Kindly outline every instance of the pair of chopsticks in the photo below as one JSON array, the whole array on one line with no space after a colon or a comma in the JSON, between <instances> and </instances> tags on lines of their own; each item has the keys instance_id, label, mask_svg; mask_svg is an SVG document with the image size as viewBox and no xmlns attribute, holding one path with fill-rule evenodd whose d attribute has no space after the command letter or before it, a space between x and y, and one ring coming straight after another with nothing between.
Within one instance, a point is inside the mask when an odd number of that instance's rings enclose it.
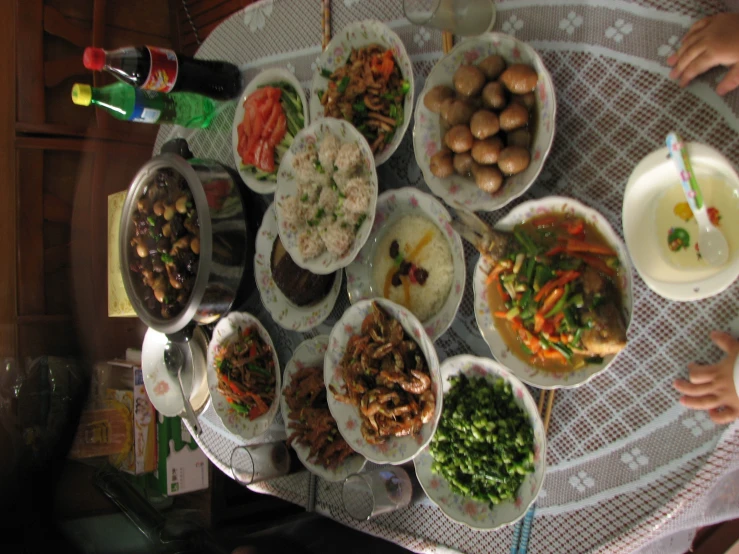
<instances>
[{"instance_id":1,"label":"pair of chopsticks","mask_svg":"<svg viewBox=\"0 0 739 554\"><path fill-rule=\"evenodd\" d=\"M451 32L447 31L443 31L442 36L442 47L445 54L449 52L453 47L453 36Z\"/></svg>"},{"instance_id":2,"label":"pair of chopsticks","mask_svg":"<svg viewBox=\"0 0 739 554\"><path fill-rule=\"evenodd\" d=\"M531 528L536 508L535 502L528 510L524 517L516 523L514 528L513 537L510 554L526 554L527 551ZM550 390L541 390L538 401L538 410L543 419L543 427L546 434L548 432L556 389Z\"/></svg>"}]
</instances>

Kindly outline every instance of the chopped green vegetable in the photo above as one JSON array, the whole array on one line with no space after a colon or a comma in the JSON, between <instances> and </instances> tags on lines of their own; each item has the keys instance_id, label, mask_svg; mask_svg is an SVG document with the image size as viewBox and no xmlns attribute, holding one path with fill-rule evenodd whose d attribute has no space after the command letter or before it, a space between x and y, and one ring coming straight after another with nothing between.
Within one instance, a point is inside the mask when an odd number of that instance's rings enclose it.
<instances>
[{"instance_id":1,"label":"chopped green vegetable","mask_svg":"<svg viewBox=\"0 0 739 554\"><path fill-rule=\"evenodd\" d=\"M403 80L401 86L401 93L404 94L408 93L410 90L410 84L407 80Z\"/></svg>"},{"instance_id":2,"label":"chopped green vegetable","mask_svg":"<svg viewBox=\"0 0 739 554\"><path fill-rule=\"evenodd\" d=\"M166 253L162 253L160 257L162 262L166 264L171 263L174 261L172 256Z\"/></svg>"},{"instance_id":3,"label":"chopped green vegetable","mask_svg":"<svg viewBox=\"0 0 739 554\"><path fill-rule=\"evenodd\" d=\"M342 78L337 87L339 93L344 93L350 82L350 80L349 76L346 76Z\"/></svg>"},{"instance_id":4,"label":"chopped green vegetable","mask_svg":"<svg viewBox=\"0 0 739 554\"><path fill-rule=\"evenodd\" d=\"M305 202L304 203L308 202L309 198L309 195L306 193L300 197L301 202Z\"/></svg>"},{"instance_id":5,"label":"chopped green vegetable","mask_svg":"<svg viewBox=\"0 0 739 554\"><path fill-rule=\"evenodd\" d=\"M147 218L147 222L148 222L151 227L152 225L152 227L156 225L156 216L154 215L149 215Z\"/></svg>"},{"instance_id":6,"label":"chopped green vegetable","mask_svg":"<svg viewBox=\"0 0 739 554\"><path fill-rule=\"evenodd\" d=\"M367 214L361 214L358 219L355 225L355 232L359 230L359 229L367 218Z\"/></svg>"},{"instance_id":7,"label":"chopped green vegetable","mask_svg":"<svg viewBox=\"0 0 739 554\"><path fill-rule=\"evenodd\" d=\"M359 102L354 104L353 103L353 107L354 111L361 112L365 112L366 110L366 106L363 102Z\"/></svg>"},{"instance_id":8,"label":"chopped green vegetable","mask_svg":"<svg viewBox=\"0 0 739 554\"><path fill-rule=\"evenodd\" d=\"M321 74L324 78L328 79L331 77L332 73L330 70L323 68L321 68Z\"/></svg>"}]
</instances>

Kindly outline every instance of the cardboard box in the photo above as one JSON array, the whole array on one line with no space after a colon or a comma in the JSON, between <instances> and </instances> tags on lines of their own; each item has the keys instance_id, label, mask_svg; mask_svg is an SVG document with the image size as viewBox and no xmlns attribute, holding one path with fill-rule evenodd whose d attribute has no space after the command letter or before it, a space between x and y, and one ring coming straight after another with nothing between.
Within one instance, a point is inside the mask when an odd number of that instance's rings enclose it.
<instances>
[{"instance_id":1,"label":"cardboard box","mask_svg":"<svg viewBox=\"0 0 739 554\"><path fill-rule=\"evenodd\" d=\"M157 477L160 491L164 494L171 496L206 489L209 485L209 478L208 459L189 434L180 417L167 417L157 414L157 436L159 452Z\"/></svg>"}]
</instances>

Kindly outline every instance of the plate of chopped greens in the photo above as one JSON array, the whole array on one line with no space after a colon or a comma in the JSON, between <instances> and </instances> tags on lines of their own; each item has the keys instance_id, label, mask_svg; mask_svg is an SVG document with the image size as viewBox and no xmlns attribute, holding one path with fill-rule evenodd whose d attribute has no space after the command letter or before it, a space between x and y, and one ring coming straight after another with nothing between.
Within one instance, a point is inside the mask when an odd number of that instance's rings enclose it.
<instances>
[{"instance_id":1,"label":"plate of chopped greens","mask_svg":"<svg viewBox=\"0 0 739 554\"><path fill-rule=\"evenodd\" d=\"M491 359L460 355L446 360L441 366L444 400L441 418L432 441L413 459L417 476L428 497L452 520L480 530L491 530L513 523L522 517L539 494L546 469L546 434L534 400L524 385L504 367Z\"/></svg>"},{"instance_id":2,"label":"plate of chopped greens","mask_svg":"<svg viewBox=\"0 0 739 554\"><path fill-rule=\"evenodd\" d=\"M261 72L252 79L237 103L232 128L232 145L234 164L243 180L251 190L261 194L269 194L275 192L277 171L281 160L299 131L308 125L309 115L305 94L299 82L291 72L281 68L271 68Z\"/></svg>"}]
</instances>

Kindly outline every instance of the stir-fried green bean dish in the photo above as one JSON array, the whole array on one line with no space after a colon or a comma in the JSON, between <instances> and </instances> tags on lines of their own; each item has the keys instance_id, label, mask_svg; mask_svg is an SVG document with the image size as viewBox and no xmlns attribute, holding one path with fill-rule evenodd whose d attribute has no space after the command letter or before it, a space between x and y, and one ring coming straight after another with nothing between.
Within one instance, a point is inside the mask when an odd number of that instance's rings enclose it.
<instances>
[{"instance_id":1,"label":"stir-fried green bean dish","mask_svg":"<svg viewBox=\"0 0 739 554\"><path fill-rule=\"evenodd\" d=\"M534 471L534 441L533 430L524 410L516 404L509 384L502 379L491 382L482 377L469 378L462 374L451 378L452 387L444 396L444 406L440 422L430 445L430 451L433 458L432 472L441 476L449 482L452 491L465 497L488 503L491 507L503 501L514 498L526 475Z\"/></svg>"}]
</instances>

